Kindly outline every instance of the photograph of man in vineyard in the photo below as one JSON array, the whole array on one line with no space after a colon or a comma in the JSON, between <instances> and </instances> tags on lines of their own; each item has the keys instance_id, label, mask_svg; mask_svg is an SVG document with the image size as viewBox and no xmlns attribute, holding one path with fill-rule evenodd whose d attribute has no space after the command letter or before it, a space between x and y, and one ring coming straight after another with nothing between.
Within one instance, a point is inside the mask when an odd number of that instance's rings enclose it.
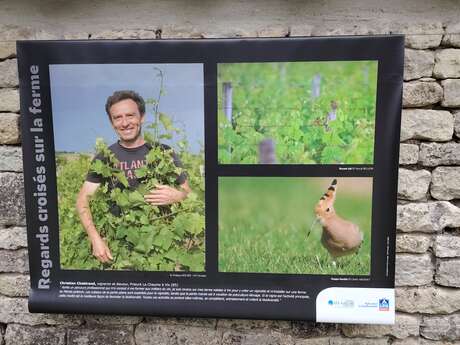
<instances>
[{"instance_id":1,"label":"photograph of man in vineyard","mask_svg":"<svg viewBox=\"0 0 460 345\"><path fill-rule=\"evenodd\" d=\"M372 177L219 177L219 272L257 273L345 275L370 275L371 260Z\"/></svg>"},{"instance_id":2,"label":"photograph of man in vineyard","mask_svg":"<svg viewBox=\"0 0 460 345\"><path fill-rule=\"evenodd\" d=\"M218 159L220 164L373 164L374 154L374 137L377 79L377 61L325 61L321 62L238 63L228 63L218 64Z\"/></svg>"},{"instance_id":3,"label":"photograph of man in vineyard","mask_svg":"<svg viewBox=\"0 0 460 345\"><path fill-rule=\"evenodd\" d=\"M201 64L162 64L108 65L51 65L50 70L57 170L58 204L60 232L60 247L61 269L95 269L161 271L204 271L204 185L203 70Z\"/></svg>"}]
</instances>

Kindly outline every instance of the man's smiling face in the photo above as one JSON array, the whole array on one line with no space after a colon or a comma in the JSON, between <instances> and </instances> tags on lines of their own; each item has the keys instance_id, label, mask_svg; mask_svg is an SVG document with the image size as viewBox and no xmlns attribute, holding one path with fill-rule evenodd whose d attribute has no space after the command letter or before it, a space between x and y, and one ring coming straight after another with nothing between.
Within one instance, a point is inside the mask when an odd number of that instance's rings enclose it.
<instances>
[{"instance_id":1,"label":"man's smiling face","mask_svg":"<svg viewBox=\"0 0 460 345\"><path fill-rule=\"evenodd\" d=\"M140 138L141 128L144 121L144 114L140 113L136 102L130 99L126 99L113 104L110 108L110 117L113 127L120 139L120 144L127 147L135 145Z\"/></svg>"}]
</instances>

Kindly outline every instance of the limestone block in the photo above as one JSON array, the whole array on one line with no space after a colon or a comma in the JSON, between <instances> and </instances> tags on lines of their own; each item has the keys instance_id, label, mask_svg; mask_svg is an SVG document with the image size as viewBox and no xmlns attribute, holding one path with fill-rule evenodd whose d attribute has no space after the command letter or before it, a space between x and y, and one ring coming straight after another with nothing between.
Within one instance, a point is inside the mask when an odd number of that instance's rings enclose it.
<instances>
[{"instance_id":1,"label":"limestone block","mask_svg":"<svg viewBox=\"0 0 460 345\"><path fill-rule=\"evenodd\" d=\"M426 170L411 170L399 168L398 189L398 198L406 200L416 200L425 199L431 180L431 173Z\"/></svg>"},{"instance_id":2,"label":"limestone block","mask_svg":"<svg viewBox=\"0 0 460 345\"><path fill-rule=\"evenodd\" d=\"M97 327L95 326L120 325L133 325L138 324L142 322L143 318L139 316L132 316L110 315L83 315L83 319L88 326L92 326Z\"/></svg>"},{"instance_id":3,"label":"limestone block","mask_svg":"<svg viewBox=\"0 0 460 345\"><path fill-rule=\"evenodd\" d=\"M10 113L0 113L0 144L16 144L20 143L20 133L19 122L20 118L18 114Z\"/></svg>"},{"instance_id":4,"label":"limestone block","mask_svg":"<svg viewBox=\"0 0 460 345\"><path fill-rule=\"evenodd\" d=\"M197 30L196 27L192 26L165 25L161 27L161 38L163 39L182 38L201 38L203 37L203 33ZM254 37L256 36L251 36Z\"/></svg>"},{"instance_id":5,"label":"limestone block","mask_svg":"<svg viewBox=\"0 0 460 345\"><path fill-rule=\"evenodd\" d=\"M454 117L454 131L457 138L460 138L460 111L456 111L453 113Z\"/></svg>"},{"instance_id":6,"label":"limestone block","mask_svg":"<svg viewBox=\"0 0 460 345\"><path fill-rule=\"evenodd\" d=\"M396 241L396 251L402 253L400 252L407 253L423 253L427 252L432 243L432 237L428 235L418 234L397 234Z\"/></svg>"},{"instance_id":7,"label":"limestone block","mask_svg":"<svg viewBox=\"0 0 460 345\"><path fill-rule=\"evenodd\" d=\"M22 155L22 151L20 147L12 146L5 146L0 145L0 171L9 171L20 172L23 170Z\"/></svg>"},{"instance_id":8,"label":"limestone block","mask_svg":"<svg viewBox=\"0 0 460 345\"><path fill-rule=\"evenodd\" d=\"M332 342L332 339L334 338L324 337L320 337L316 338L298 339L294 339L294 345L330 345L330 338Z\"/></svg>"},{"instance_id":9,"label":"limestone block","mask_svg":"<svg viewBox=\"0 0 460 345\"><path fill-rule=\"evenodd\" d=\"M14 25L10 25L0 24L0 41L12 41L28 39L32 39L34 36L35 30L31 28L27 27L20 26Z\"/></svg>"},{"instance_id":10,"label":"limestone block","mask_svg":"<svg viewBox=\"0 0 460 345\"><path fill-rule=\"evenodd\" d=\"M400 313L396 313L395 324L391 326L389 334L390 335L399 339L403 339L412 336L419 336L420 318L418 315L413 315Z\"/></svg>"},{"instance_id":11,"label":"limestone block","mask_svg":"<svg viewBox=\"0 0 460 345\"><path fill-rule=\"evenodd\" d=\"M19 84L18 80L17 67L17 60L15 59L8 59L1 62L0 63L0 87L4 88L13 87L17 87Z\"/></svg>"},{"instance_id":12,"label":"limestone block","mask_svg":"<svg viewBox=\"0 0 460 345\"><path fill-rule=\"evenodd\" d=\"M459 47L460 49L460 22L455 22L457 23L451 23L447 24L445 31L446 32L444 36L443 35L442 45L448 47Z\"/></svg>"},{"instance_id":13,"label":"limestone block","mask_svg":"<svg viewBox=\"0 0 460 345\"><path fill-rule=\"evenodd\" d=\"M291 328L291 323L287 321L273 320L257 320L235 319L217 319L217 327L222 328L240 330L244 331L245 330L263 329L268 330L285 330Z\"/></svg>"},{"instance_id":14,"label":"limestone block","mask_svg":"<svg viewBox=\"0 0 460 345\"><path fill-rule=\"evenodd\" d=\"M0 173L0 186L2 186L3 196L0 200L0 225L25 225L24 192L23 179L23 175L21 174L7 172L5 173Z\"/></svg>"},{"instance_id":15,"label":"limestone block","mask_svg":"<svg viewBox=\"0 0 460 345\"><path fill-rule=\"evenodd\" d=\"M458 314L454 314L443 316L424 316L423 319L420 332L422 336L428 339L435 340L448 340L452 341L456 340L460 340L460 314L456 313Z\"/></svg>"},{"instance_id":16,"label":"limestone block","mask_svg":"<svg viewBox=\"0 0 460 345\"><path fill-rule=\"evenodd\" d=\"M404 64L404 80L409 80L418 79L424 77L431 77L433 72L434 64L434 52L430 51L417 50L411 49L405 49Z\"/></svg>"},{"instance_id":17,"label":"limestone block","mask_svg":"<svg viewBox=\"0 0 460 345\"><path fill-rule=\"evenodd\" d=\"M63 35L63 39L68 40L85 40L90 38L90 34L87 32L64 32Z\"/></svg>"},{"instance_id":18,"label":"limestone block","mask_svg":"<svg viewBox=\"0 0 460 345\"><path fill-rule=\"evenodd\" d=\"M28 308L28 302L26 298L13 298L0 296L0 323L14 323L30 325L70 325L77 326L82 323L81 319L76 315L51 314L33 313L29 313Z\"/></svg>"},{"instance_id":19,"label":"limestone block","mask_svg":"<svg viewBox=\"0 0 460 345\"><path fill-rule=\"evenodd\" d=\"M35 39L50 39L57 38L56 35L52 35L43 31L44 30L38 30L34 28L7 24L8 25L0 24L0 59L10 58L16 56L16 40ZM15 82L17 86L17 77Z\"/></svg>"},{"instance_id":20,"label":"limestone block","mask_svg":"<svg viewBox=\"0 0 460 345\"><path fill-rule=\"evenodd\" d=\"M439 285L454 287L460 287L460 259L451 259L437 260L435 280Z\"/></svg>"},{"instance_id":21,"label":"limestone block","mask_svg":"<svg viewBox=\"0 0 460 345\"><path fill-rule=\"evenodd\" d=\"M429 284L433 280L434 266L432 262L430 254L396 254L395 275L395 286L412 286Z\"/></svg>"},{"instance_id":22,"label":"limestone block","mask_svg":"<svg viewBox=\"0 0 460 345\"><path fill-rule=\"evenodd\" d=\"M1 60L14 57L16 56L16 42L14 41L1 41L0 39L0 60Z\"/></svg>"},{"instance_id":23,"label":"limestone block","mask_svg":"<svg viewBox=\"0 0 460 345\"><path fill-rule=\"evenodd\" d=\"M456 199L460 198L460 167L438 167L433 170L432 175L432 184L430 189L431 195L435 198L439 200L449 200Z\"/></svg>"},{"instance_id":24,"label":"limestone block","mask_svg":"<svg viewBox=\"0 0 460 345\"><path fill-rule=\"evenodd\" d=\"M443 88L436 82L414 81L403 83L403 107L407 108L416 107L422 107L435 104L439 102L443 99Z\"/></svg>"},{"instance_id":25,"label":"limestone block","mask_svg":"<svg viewBox=\"0 0 460 345\"><path fill-rule=\"evenodd\" d=\"M223 334L222 341L221 345L254 345L258 344L275 345L294 345L294 341L290 335L283 334L278 332L260 333L241 333L234 331L228 331ZM217 339L211 344L215 344L219 343ZM323 344L320 342L314 342L317 344ZM195 342L190 343L195 345Z\"/></svg>"},{"instance_id":26,"label":"limestone block","mask_svg":"<svg viewBox=\"0 0 460 345\"><path fill-rule=\"evenodd\" d=\"M331 337L330 340L330 345L387 345L389 340L388 338L380 338L376 339L366 338L351 338L335 337Z\"/></svg>"},{"instance_id":27,"label":"limestone block","mask_svg":"<svg viewBox=\"0 0 460 345\"><path fill-rule=\"evenodd\" d=\"M13 272L24 273L29 271L28 256L26 249L22 249L13 251L9 250L0 250L0 272Z\"/></svg>"},{"instance_id":28,"label":"limestone block","mask_svg":"<svg viewBox=\"0 0 460 345\"><path fill-rule=\"evenodd\" d=\"M434 34L423 36L425 35L414 35L410 34L405 36L405 46L409 48L417 49L421 49L434 48L439 46L441 42L442 36L442 34Z\"/></svg>"},{"instance_id":29,"label":"limestone block","mask_svg":"<svg viewBox=\"0 0 460 345\"><path fill-rule=\"evenodd\" d=\"M148 323L141 323L136 327L134 335L135 339L137 345L158 344L191 344L189 345L198 344L203 344L214 345L220 344L222 333L216 329L199 327L188 326L168 325Z\"/></svg>"},{"instance_id":30,"label":"limestone block","mask_svg":"<svg viewBox=\"0 0 460 345\"><path fill-rule=\"evenodd\" d=\"M60 31L54 31L52 32L41 29L37 29L36 27L29 27L10 25L0 25L0 39L15 41L18 40L53 40L65 38ZM10 27L5 31L1 31L2 27Z\"/></svg>"},{"instance_id":31,"label":"limestone block","mask_svg":"<svg viewBox=\"0 0 460 345\"><path fill-rule=\"evenodd\" d=\"M345 324L341 327L343 332L346 337L356 337L377 338L388 335L401 339L411 336L419 336L420 318L419 316L400 313L396 313L395 325L376 325L354 324Z\"/></svg>"},{"instance_id":32,"label":"limestone block","mask_svg":"<svg viewBox=\"0 0 460 345\"><path fill-rule=\"evenodd\" d=\"M414 144L410 144L402 143L400 144L399 159L399 164L402 165L407 165L416 164L418 161L419 153L419 149L418 145Z\"/></svg>"},{"instance_id":33,"label":"limestone block","mask_svg":"<svg viewBox=\"0 0 460 345\"><path fill-rule=\"evenodd\" d=\"M373 22L370 24L365 22L357 24L355 23L345 23L342 21L337 21L331 20L327 22L323 21L321 25L314 25L312 32L312 36L331 36L354 35L367 35L386 34L390 33L391 30L387 23L383 22Z\"/></svg>"},{"instance_id":34,"label":"limestone block","mask_svg":"<svg viewBox=\"0 0 460 345\"><path fill-rule=\"evenodd\" d=\"M440 79L453 78L460 78L460 49L454 49L450 48L448 49L443 49L436 52L435 59L435 64L433 72L433 76Z\"/></svg>"},{"instance_id":35,"label":"limestone block","mask_svg":"<svg viewBox=\"0 0 460 345\"><path fill-rule=\"evenodd\" d=\"M337 324L323 323L318 323L310 321L293 321L292 326L292 332L296 337L305 338L320 337L334 335L340 335L340 330Z\"/></svg>"},{"instance_id":36,"label":"limestone block","mask_svg":"<svg viewBox=\"0 0 460 345\"><path fill-rule=\"evenodd\" d=\"M53 40L62 39L64 38L63 33L63 32L58 31L54 31L52 32L41 29L34 29L33 38L35 40Z\"/></svg>"},{"instance_id":37,"label":"limestone block","mask_svg":"<svg viewBox=\"0 0 460 345\"><path fill-rule=\"evenodd\" d=\"M299 24L297 25L291 25L290 29L289 30L289 36L292 37L301 36L305 37L312 36L312 33L314 28L312 25L306 24Z\"/></svg>"},{"instance_id":38,"label":"limestone block","mask_svg":"<svg viewBox=\"0 0 460 345\"><path fill-rule=\"evenodd\" d=\"M419 161L422 165L427 166L450 165L460 165L460 143L452 142L447 143L421 143L420 147L419 156Z\"/></svg>"},{"instance_id":39,"label":"limestone block","mask_svg":"<svg viewBox=\"0 0 460 345\"><path fill-rule=\"evenodd\" d=\"M426 287L396 288L396 307L397 311L412 313L437 314L448 314L460 310L460 289L430 286Z\"/></svg>"},{"instance_id":40,"label":"limestone block","mask_svg":"<svg viewBox=\"0 0 460 345\"><path fill-rule=\"evenodd\" d=\"M132 326L118 326L115 328L86 328L70 329L68 330L67 345L105 345L109 344L114 345L135 345ZM161 342L152 342L149 344L164 343L165 339Z\"/></svg>"},{"instance_id":41,"label":"limestone block","mask_svg":"<svg viewBox=\"0 0 460 345\"><path fill-rule=\"evenodd\" d=\"M274 26L270 26L262 28L258 30L257 31L257 37L287 37L289 34L289 27L280 25L272 25Z\"/></svg>"},{"instance_id":42,"label":"limestone block","mask_svg":"<svg viewBox=\"0 0 460 345\"><path fill-rule=\"evenodd\" d=\"M294 345L294 339L289 335L277 332L261 333L241 333L233 331L228 331L223 334L222 341L222 345L260 345L264 344L269 345ZM324 340L320 340L320 342L316 341L312 344L324 344Z\"/></svg>"},{"instance_id":43,"label":"limestone block","mask_svg":"<svg viewBox=\"0 0 460 345\"><path fill-rule=\"evenodd\" d=\"M456 257L460 257L460 236L454 236L446 234L441 235L437 235L434 240L433 247L434 254L438 257L443 258Z\"/></svg>"},{"instance_id":44,"label":"limestone block","mask_svg":"<svg viewBox=\"0 0 460 345\"><path fill-rule=\"evenodd\" d=\"M66 329L54 327L33 327L25 325L13 324L8 324L6 329L5 340L7 345L11 344L20 345L66 345L65 338L66 333L65 330Z\"/></svg>"},{"instance_id":45,"label":"limestone block","mask_svg":"<svg viewBox=\"0 0 460 345\"><path fill-rule=\"evenodd\" d=\"M21 227L14 227L10 228L0 229L0 249L8 249L12 250L16 249L25 248L27 247L27 233L25 228Z\"/></svg>"},{"instance_id":46,"label":"limestone block","mask_svg":"<svg viewBox=\"0 0 460 345\"><path fill-rule=\"evenodd\" d=\"M20 108L19 97L19 93L17 89L11 89L5 88L7 89L0 88L0 112L19 112Z\"/></svg>"},{"instance_id":47,"label":"limestone block","mask_svg":"<svg viewBox=\"0 0 460 345\"><path fill-rule=\"evenodd\" d=\"M418 203L412 203L397 206L397 229L406 232L419 231L428 233L440 231L446 227L456 227L460 226L460 209L447 201L436 201L438 202Z\"/></svg>"},{"instance_id":48,"label":"limestone block","mask_svg":"<svg viewBox=\"0 0 460 345\"><path fill-rule=\"evenodd\" d=\"M446 79L441 82L442 88L443 86L444 94L443 99L441 105L445 107L460 107L460 80L456 79Z\"/></svg>"},{"instance_id":49,"label":"limestone block","mask_svg":"<svg viewBox=\"0 0 460 345\"><path fill-rule=\"evenodd\" d=\"M393 28L392 33L401 33L405 34L405 46L409 48L420 49L425 49L438 47L440 45L444 31L442 22L415 23L403 23L399 24L400 28ZM399 25L396 22L395 25Z\"/></svg>"},{"instance_id":50,"label":"limestone block","mask_svg":"<svg viewBox=\"0 0 460 345\"><path fill-rule=\"evenodd\" d=\"M1 273L0 276L0 294L11 297L25 297L29 295L30 282L29 275L27 274L5 273Z\"/></svg>"},{"instance_id":51,"label":"limestone block","mask_svg":"<svg viewBox=\"0 0 460 345\"><path fill-rule=\"evenodd\" d=\"M91 34L90 37L92 39L115 39L113 40L120 39L156 39L157 37L156 29L131 29L129 30L108 30Z\"/></svg>"},{"instance_id":52,"label":"limestone block","mask_svg":"<svg viewBox=\"0 0 460 345\"><path fill-rule=\"evenodd\" d=\"M407 337L409 338L401 339L395 339L392 343L392 345L458 345L458 343L451 342L445 341L436 341L428 340L424 338L420 337Z\"/></svg>"},{"instance_id":53,"label":"limestone block","mask_svg":"<svg viewBox=\"0 0 460 345\"><path fill-rule=\"evenodd\" d=\"M406 109L402 111L401 118L401 127L400 140L403 141L410 139L419 139L433 141L447 141L452 139L454 123L453 115L449 111L420 109L412 109L410 110Z\"/></svg>"},{"instance_id":54,"label":"limestone block","mask_svg":"<svg viewBox=\"0 0 460 345\"><path fill-rule=\"evenodd\" d=\"M399 339L395 339L392 343L392 345L420 345L420 338L416 337L407 337L409 338Z\"/></svg>"},{"instance_id":55,"label":"limestone block","mask_svg":"<svg viewBox=\"0 0 460 345\"><path fill-rule=\"evenodd\" d=\"M146 317L146 322L149 323L186 326L217 328L217 319L203 318L181 317ZM242 320L243 323L246 320Z\"/></svg>"},{"instance_id":56,"label":"limestone block","mask_svg":"<svg viewBox=\"0 0 460 345\"><path fill-rule=\"evenodd\" d=\"M208 32L209 31L204 31L200 33L195 33L195 35L199 35L202 38L243 38L241 37L248 38L252 38L257 37L257 31L252 29L244 29L240 27L239 28L229 27L224 27L219 30L215 30ZM169 38L165 37L162 34L162 38ZM193 38L198 38L197 36Z\"/></svg>"}]
</instances>

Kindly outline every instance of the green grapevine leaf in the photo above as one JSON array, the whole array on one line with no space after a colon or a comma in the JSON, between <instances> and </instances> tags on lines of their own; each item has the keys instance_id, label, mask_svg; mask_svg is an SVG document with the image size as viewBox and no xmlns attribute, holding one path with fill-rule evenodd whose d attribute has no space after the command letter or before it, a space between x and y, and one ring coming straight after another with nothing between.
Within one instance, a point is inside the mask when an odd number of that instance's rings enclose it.
<instances>
[{"instance_id":1,"label":"green grapevine leaf","mask_svg":"<svg viewBox=\"0 0 460 345\"><path fill-rule=\"evenodd\" d=\"M135 174L137 178L144 178L148 173L148 168L147 166L143 166L138 169L135 170Z\"/></svg>"},{"instance_id":2,"label":"green grapevine leaf","mask_svg":"<svg viewBox=\"0 0 460 345\"><path fill-rule=\"evenodd\" d=\"M113 174L120 182L126 189L129 185L128 181L127 179L124 173L125 172L120 171Z\"/></svg>"},{"instance_id":3,"label":"green grapevine leaf","mask_svg":"<svg viewBox=\"0 0 460 345\"><path fill-rule=\"evenodd\" d=\"M131 192L128 196L129 204L132 206L140 205L145 204L145 201L143 196L138 190Z\"/></svg>"},{"instance_id":4,"label":"green grapevine leaf","mask_svg":"<svg viewBox=\"0 0 460 345\"><path fill-rule=\"evenodd\" d=\"M174 128L171 119L165 114L161 112L159 114L159 119L162 124L167 131L171 131L175 129Z\"/></svg>"},{"instance_id":5,"label":"green grapevine leaf","mask_svg":"<svg viewBox=\"0 0 460 345\"><path fill-rule=\"evenodd\" d=\"M174 235L170 230L166 229L162 229L155 237L153 244L158 247L162 248L164 250L168 250L171 245L173 241L174 237Z\"/></svg>"}]
</instances>

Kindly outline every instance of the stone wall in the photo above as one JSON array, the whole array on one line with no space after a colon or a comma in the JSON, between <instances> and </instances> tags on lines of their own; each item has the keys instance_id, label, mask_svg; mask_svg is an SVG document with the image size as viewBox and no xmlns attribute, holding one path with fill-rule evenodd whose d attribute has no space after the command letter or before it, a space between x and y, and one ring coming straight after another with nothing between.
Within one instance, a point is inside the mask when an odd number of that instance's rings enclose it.
<instances>
[{"instance_id":1,"label":"stone wall","mask_svg":"<svg viewBox=\"0 0 460 345\"><path fill-rule=\"evenodd\" d=\"M165 25L143 29L64 32L3 24L0 30L0 184L4 194L0 201L0 344L138 344L374 344L460 344L460 33L460 24L433 22L403 24L399 22L351 24L344 20L340 26L299 24L293 25L277 24L273 26L262 25L242 30L237 28L208 31L203 27L195 27L178 19L181 25ZM18 88L14 39L68 38L79 39L168 38L304 36L382 33L406 33L404 90L401 135L398 204L396 279L397 311L396 324L391 326L321 324L309 322L109 316L31 314L27 312L28 278L28 264L24 208Z\"/></svg>"}]
</instances>

